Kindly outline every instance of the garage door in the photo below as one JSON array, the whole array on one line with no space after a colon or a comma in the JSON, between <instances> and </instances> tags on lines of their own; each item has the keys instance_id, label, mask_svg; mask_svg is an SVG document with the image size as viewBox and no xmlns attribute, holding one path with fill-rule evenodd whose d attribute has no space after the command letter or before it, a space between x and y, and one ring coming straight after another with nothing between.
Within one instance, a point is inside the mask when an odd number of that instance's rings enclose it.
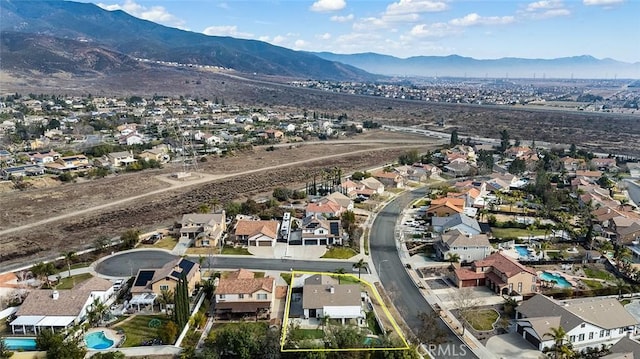
<instances>
[{"instance_id":1,"label":"garage door","mask_svg":"<svg viewBox=\"0 0 640 359\"><path fill-rule=\"evenodd\" d=\"M524 337L527 341L531 343L537 348L539 348L540 344L540 340L531 334L525 331L524 333Z\"/></svg>"},{"instance_id":2,"label":"garage door","mask_svg":"<svg viewBox=\"0 0 640 359\"><path fill-rule=\"evenodd\" d=\"M307 245L317 245L317 239L306 239L305 241L304 239L304 244Z\"/></svg>"},{"instance_id":3,"label":"garage door","mask_svg":"<svg viewBox=\"0 0 640 359\"><path fill-rule=\"evenodd\" d=\"M271 242L269 241L259 241L258 244L258 246L271 246Z\"/></svg>"}]
</instances>

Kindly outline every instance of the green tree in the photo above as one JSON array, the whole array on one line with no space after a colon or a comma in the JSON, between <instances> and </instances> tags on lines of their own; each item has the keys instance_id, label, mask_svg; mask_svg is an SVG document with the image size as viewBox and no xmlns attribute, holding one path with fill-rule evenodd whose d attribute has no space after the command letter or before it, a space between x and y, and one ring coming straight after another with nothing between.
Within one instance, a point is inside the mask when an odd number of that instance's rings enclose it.
<instances>
[{"instance_id":1,"label":"green tree","mask_svg":"<svg viewBox=\"0 0 640 359\"><path fill-rule=\"evenodd\" d=\"M554 342L554 346L549 350L552 351L555 359L558 359L568 357L572 353L571 348L567 345L568 341L566 339L567 334L565 330L560 326L558 327L551 327L549 332L544 333L543 337L550 337Z\"/></svg>"},{"instance_id":2,"label":"green tree","mask_svg":"<svg viewBox=\"0 0 640 359\"><path fill-rule=\"evenodd\" d=\"M249 359L261 357L263 341L266 333L266 326L257 325L253 323L242 322L237 325L224 327L216 332L205 344L209 348L215 351L219 358L226 358Z\"/></svg>"},{"instance_id":3,"label":"green tree","mask_svg":"<svg viewBox=\"0 0 640 359\"><path fill-rule=\"evenodd\" d=\"M166 312L168 316L169 314L168 306L171 304L174 304L174 294L172 290L168 289L161 289L160 295L158 298L161 307L161 309L163 305Z\"/></svg>"},{"instance_id":4,"label":"green tree","mask_svg":"<svg viewBox=\"0 0 640 359\"><path fill-rule=\"evenodd\" d=\"M166 322L159 334L160 334L160 339L162 340L163 344L173 344L176 340L178 331L178 327L174 321L170 321Z\"/></svg>"},{"instance_id":5,"label":"green tree","mask_svg":"<svg viewBox=\"0 0 640 359\"><path fill-rule=\"evenodd\" d=\"M499 150L502 154L503 153L510 147L510 140L508 131L504 128L500 133L500 139L501 137L500 143Z\"/></svg>"},{"instance_id":6,"label":"green tree","mask_svg":"<svg viewBox=\"0 0 640 359\"><path fill-rule=\"evenodd\" d=\"M108 309L105 303L98 297L93 300L93 301L87 314L88 319L89 323L93 326L98 325L103 318Z\"/></svg>"},{"instance_id":7,"label":"green tree","mask_svg":"<svg viewBox=\"0 0 640 359\"><path fill-rule=\"evenodd\" d=\"M47 359L56 359L60 358L69 359L83 359L87 353L86 349L80 346L80 339L75 339L71 338L65 339L61 333L55 333L50 330L42 330L36 338L36 349L43 351L47 351L46 355Z\"/></svg>"},{"instance_id":8,"label":"green tree","mask_svg":"<svg viewBox=\"0 0 640 359\"><path fill-rule=\"evenodd\" d=\"M97 352L89 358L94 359L124 359L126 358L125 354L119 351L114 351L116 352Z\"/></svg>"},{"instance_id":9,"label":"green tree","mask_svg":"<svg viewBox=\"0 0 640 359\"><path fill-rule=\"evenodd\" d=\"M398 161L400 164L405 165L409 165L420 161L420 157L418 151L416 150L411 150L405 152L399 156Z\"/></svg>"},{"instance_id":10,"label":"green tree","mask_svg":"<svg viewBox=\"0 0 640 359\"><path fill-rule=\"evenodd\" d=\"M354 263L353 266L354 269L358 269L358 277L360 280L361 276L361 270L367 267L367 263L361 258L358 262Z\"/></svg>"},{"instance_id":11,"label":"green tree","mask_svg":"<svg viewBox=\"0 0 640 359\"><path fill-rule=\"evenodd\" d=\"M525 172L526 170L526 163L524 159L517 158L512 161L508 169L509 173L514 174L521 174Z\"/></svg>"},{"instance_id":12,"label":"green tree","mask_svg":"<svg viewBox=\"0 0 640 359\"><path fill-rule=\"evenodd\" d=\"M50 262L39 262L31 267L31 271L35 277L46 283L49 288L50 286L49 276L55 274L55 266Z\"/></svg>"},{"instance_id":13,"label":"green tree","mask_svg":"<svg viewBox=\"0 0 640 359\"><path fill-rule=\"evenodd\" d=\"M120 239L122 243L123 247L129 249L135 247L139 241L140 234L141 234L140 230L132 228L133 229L128 229L121 234Z\"/></svg>"},{"instance_id":14,"label":"green tree","mask_svg":"<svg viewBox=\"0 0 640 359\"><path fill-rule=\"evenodd\" d=\"M450 140L450 144L452 147L457 145L459 144L458 131L459 130L455 129L451 132Z\"/></svg>"},{"instance_id":15,"label":"green tree","mask_svg":"<svg viewBox=\"0 0 640 359\"><path fill-rule=\"evenodd\" d=\"M202 214L206 214L211 212L211 208L206 204L201 204L198 208L197 212Z\"/></svg>"},{"instance_id":16,"label":"green tree","mask_svg":"<svg viewBox=\"0 0 640 359\"><path fill-rule=\"evenodd\" d=\"M273 190L272 196L279 201L283 202L288 200L292 194L291 190L284 187L278 187Z\"/></svg>"},{"instance_id":17,"label":"green tree","mask_svg":"<svg viewBox=\"0 0 640 359\"><path fill-rule=\"evenodd\" d=\"M447 261L451 262L452 263L458 263L460 260L460 256L458 253L454 253L452 252L447 254Z\"/></svg>"},{"instance_id":18,"label":"green tree","mask_svg":"<svg viewBox=\"0 0 640 359\"><path fill-rule=\"evenodd\" d=\"M190 316L189 305L189 299L188 284L186 278L184 274L182 274L176 285L174 293L174 299L175 305L173 314L174 320L180 330L186 325L188 321Z\"/></svg>"},{"instance_id":19,"label":"green tree","mask_svg":"<svg viewBox=\"0 0 640 359\"><path fill-rule=\"evenodd\" d=\"M62 255L63 256L68 268L68 277L71 277L71 263L75 260L76 256L76 252L74 251L66 251L68 252L63 252Z\"/></svg>"}]
</instances>

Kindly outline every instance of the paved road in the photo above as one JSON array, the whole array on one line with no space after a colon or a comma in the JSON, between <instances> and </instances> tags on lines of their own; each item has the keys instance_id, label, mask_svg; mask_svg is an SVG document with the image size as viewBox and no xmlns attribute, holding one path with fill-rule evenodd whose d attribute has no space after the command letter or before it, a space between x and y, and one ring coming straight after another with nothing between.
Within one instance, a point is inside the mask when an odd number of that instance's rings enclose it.
<instances>
[{"instance_id":1,"label":"paved road","mask_svg":"<svg viewBox=\"0 0 640 359\"><path fill-rule=\"evenodd\" d=\"M421 325L417 315L421 312L426 312L435 316L436 314L427 302L406 271L396 249L395 228L399 216L404 208L412 201L425 195L427 188L422 188L399 196L379 212L372 226L370 234L370 250L373 264L377 271L380 281L408 326L417 332ZM449 346L459 348L464 345L461 341L440 319L438 323L448 334ZM477 358L467 347L467 350L454 352L450 350L451 356L438 356L438 358L462 358ZM463 352L467 354L462 356Z\"/></svg>"},{"instance_id":2,"label":"paved road","mask_svg":"<svg viewBox=\"0 0 640 359\"><path fill-rule=\"evenodd\" d=\"M332 272L339 268L344 268L346 272L350 272L354 262L346 261L313 261L280 259L257 258L250 256L243 256L225 257L213 256L211 265L213 268L236 269L242 268L263 270L288 271L291 269L309 271ZM102 261L96 266L95 271L99 274L111 277L124 277L137 274L138 269L145 268L158 268L177 257L165 251L153 250L137 250L135 251L119 253ZM209 267L209 258L207 257L202 265L205 270ZM198 262L199 257L188 257L191 261Z\"/></svg>"}]
</instances>

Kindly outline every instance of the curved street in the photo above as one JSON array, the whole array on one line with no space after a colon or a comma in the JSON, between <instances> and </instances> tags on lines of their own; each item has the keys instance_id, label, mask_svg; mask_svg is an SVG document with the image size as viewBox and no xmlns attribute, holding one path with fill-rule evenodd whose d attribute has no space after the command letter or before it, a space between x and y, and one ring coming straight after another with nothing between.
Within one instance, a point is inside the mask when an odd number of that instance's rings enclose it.
<instances>
[{"instance_id":1,"label":"curved street","mask_svg":"<svg viewBox=\"0 0 640 359\"><path fill-rule=\"evenodd\" d=\"M382 284L400 314L409 327L416 333L420 330L421 324L417 314L424 312L436 316L436 314L426 300L407 272L397 250L395 232L397 222L402 210L413 201L425 195L428 189L424 187L401 195L383 208L376 217L371 228L370 237L370 250L372 261ZM444 323L440 317L438 323L447 333L448 345L458 348L465 347L464 354L460 349L456 352L452 350L449 355L438 356L438 358L477 358L472 352Z\"/></svg>"},{"instance_id":2,"label":"curved street","mask_svg":"<svg viewBox=\"0 0 640 359\"><path fill-rule=\"evenodd\" d=\"M333 272L340 268L350 271L354 262L348 261L316 260L301 260L258 258L250 256L213 256L210 258L206 256L202 265L203 269L211 268L222 269L248 269L282 271L299 270L325 272ZM178 257L164 250L135 250L116 254L103 260L95 266L95 271L99 274L108 277L126 277L136 275L138 269L151 268L158 268ZM200 258L196 256L186 257L197 263Z\"/></svg>"}]
</instances>

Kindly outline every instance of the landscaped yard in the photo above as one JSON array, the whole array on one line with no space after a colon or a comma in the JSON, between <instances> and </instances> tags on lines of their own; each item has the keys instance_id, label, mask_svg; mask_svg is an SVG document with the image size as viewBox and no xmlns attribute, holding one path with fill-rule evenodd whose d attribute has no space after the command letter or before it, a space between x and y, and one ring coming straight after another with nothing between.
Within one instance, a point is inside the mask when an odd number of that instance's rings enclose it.
<instances>
[{"instance_id":1,"label":"landscaped yard","mask_svg":"<svg viewBox=\"0 0 640 359\"><path fill-rule=\"evenodd\" d=\"M303 329L297 328L295 337L299 337L301 340L314 339L320 339L324 338L324 332L320 329Z\"/></svg>"},{"instance_id":2,"label":"landscaped yard","mask_svg":"<svg viewBox=\"0 0 640 359\"><path fill-rule=\"evenodd\" d=\"M126 339L122 346L125 347L130 347L139 346L146 341L158 338L160 333L163 329L164 325L171 319L164 315L137 315L127 320L119 323L114 326L114 329L121 329L125 332ZM157 326L153 325L149 326L153 319L158 319L161 323Z\"/></svg>"},{"instance_id":3,"label":"landscaped yard","mask_svg":"<svg viewBox=\"0 0 640 359\"><path fill-rule=\"evenodd\" d=\"M516 228L508 228L490 227L494 237L499 238L514 238L534 236L538 236L545 235L545 229L537 229L530 231L526 229Z\"/></svg>"},{"instance_id":4,"label":"landscaped yard","mask_svg":"<svg viewBox=\"0 0 640 359\"><path fill-rule=\"evenodd\" d=\"M491 309L484 309L480 310L474 311L468 314L467 321L475 330L482 331L487 331L493 329L493 325L497 320L499 318L499 314L495 310Z\"/></svg>"},{"instance_id":5,"label":"landscaped yard","mask_svg":"<svg viewBox=\"0 0 640 359\"><path fill-rule=\"evenodd\" d=\"M165 237L159 240L154 244L141 244L137 247L139 248L158 248L172 250L178 242L178 240L170 236L165 236Z\"/></svg>"},{"instance_id":6,"label":"landscaped yard","mask_svg":"<svg viewBox=\"0 0 640 359\"><path fill-rule=\"evenodd\" d=\"M587 277L592 278L607 280L613 280L614 276L606 270L593 267L589 266L584 266L583 269L584 272Z\"/></svg>"},{"instance_id":7,"label":"landscaped yard","mask_svg":"<svg viewBox=\"0 0 640 359\"><path fill-rule=\"evenodd\" d=\"M222 252L222 254L233 255L251 255L247 248L240 247L224 246Z\"/></svg>"},{"instance_id":8,"label":"landscaped yard","mask_svg":"<svg viewBox=\"0 0 640 359\"><path fill-rule=\"evenodd\" d=\"M76 285L92 277L93 276L89 273L83 273L81 274L64 278L61 279L59 284L56 287L56 289L71 289Z\"/></svg>"},{"instance_id":9,"label":"landscaped yard","mask_svg":"<svg viewBox=\"0 0 640 359\"><path fill-rule=\"evenodd\" d=\"M603 283L599 281L595 280L582 279L582 282L586 285L591 289L599 289L603 287Z\"/></svg>"},{"instance_id":10,"label":"landscaped yard","mask_svg":"<svg viewBox=\"0 0 640 359\"><path fill-rule=\"evenodd\" d=\"M291 285L291 274L289 273L281 273L280 275L288 285Z\"/></svg>"},{"instance_id":11,"label":"landscaped yard","mask_svg":"<svg viewBox=\"0 0 640 359\"><path fill-rule=\"evenodd\" d=\"M346 247L333 247L327 251L321 258L345 259L348 259L356 255L356 253L353 249Z\"/></svg>"}]
</instances>

